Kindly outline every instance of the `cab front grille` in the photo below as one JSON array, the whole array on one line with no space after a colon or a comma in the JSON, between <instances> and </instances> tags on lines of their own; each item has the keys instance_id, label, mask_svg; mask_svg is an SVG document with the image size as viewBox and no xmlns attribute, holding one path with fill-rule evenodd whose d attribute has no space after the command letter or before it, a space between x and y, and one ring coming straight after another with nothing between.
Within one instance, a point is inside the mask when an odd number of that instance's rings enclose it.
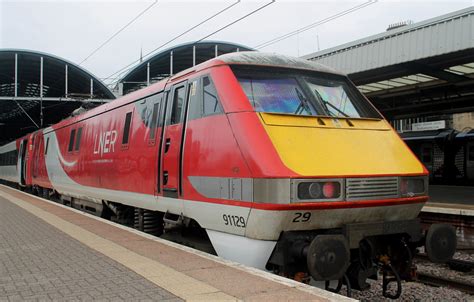
<instances>
[{"instance_id":1,"label":"cab front grille","mask_svg":"<svg viewBox=\"0 0 474 302\"><path fill-rule=\"evenodd\" d=\"M398 181L398 177L376 177L372 178L350 178L346 179L346 200L363 200L384 199L395 198L399 197Z\"/></svg>"}]
</instances>

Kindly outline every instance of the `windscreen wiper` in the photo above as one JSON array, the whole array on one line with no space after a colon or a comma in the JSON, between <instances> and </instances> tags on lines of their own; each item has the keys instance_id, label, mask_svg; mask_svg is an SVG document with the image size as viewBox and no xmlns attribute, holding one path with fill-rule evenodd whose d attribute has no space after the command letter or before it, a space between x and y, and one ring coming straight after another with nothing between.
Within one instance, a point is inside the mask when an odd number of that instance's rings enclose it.
<instances>
[{"instance_id":1,"label":"windscreen wiper","mask_svg":"<svg viewBox=\"0 0 474 302\"><path fill-rule=\"evenodd\" d=\"M345 117L350 117L349 115L339 109L335 106L329 102L327 101L323 101L325 105L328 105L333 108L338 112L340 113Z\"/></svg>"},{"instance_id":2,"label":"windscreen wiper","mask_svg":"<svg viewBox=\"0 0 474 302\"><path fill-rule=\"evenodd\" d=\"M324 100L318 91L315 88L314 92L317 98L324 106L329 115L332 116L337 117L329 110L328 105L332 108L334 109L341 114L346 117L351 117L339 109L329 102Z\"/></svg>"},{"instance_id":3,"label":"windscreen wiper","mask_svg":"<svg viewBox=\"0 0 474 302\"><path fill-rule=\"evenodd\" d=\"M299 105L295 111L294 114L298 114L299 115L304 109L307 113L311 114L311 108L310 108L307 100L305 97L297 87L295 87L295 90L297 95L300 100L300 104Z\"/></svg>"}]
</instances>

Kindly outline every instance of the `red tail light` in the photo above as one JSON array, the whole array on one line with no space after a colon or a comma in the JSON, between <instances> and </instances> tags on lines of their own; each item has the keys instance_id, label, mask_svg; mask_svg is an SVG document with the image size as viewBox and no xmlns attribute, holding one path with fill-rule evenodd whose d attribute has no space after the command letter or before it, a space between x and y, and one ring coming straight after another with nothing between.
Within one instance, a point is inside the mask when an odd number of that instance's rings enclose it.
<instances>
[{"instance_id":1,"label":"red tail light","mask_svg":"<svg viewBox=\"0 0 474 302\"><path fill-rule=\"evenodd\" d=\"M323 196L326 198L330 198L339 197L336 195L339 195L337 191L338 191L338 187L339 183L331 182L327 182L325 183L324 183L322 191L323 191Z\"/></svg>"}]
</instances>

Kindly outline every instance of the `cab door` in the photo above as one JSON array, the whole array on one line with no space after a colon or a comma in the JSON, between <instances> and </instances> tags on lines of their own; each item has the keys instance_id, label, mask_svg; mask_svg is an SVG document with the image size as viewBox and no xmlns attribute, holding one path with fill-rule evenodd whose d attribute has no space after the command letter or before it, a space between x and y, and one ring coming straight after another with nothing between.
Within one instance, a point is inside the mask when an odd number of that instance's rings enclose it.
<instances>
[{"instance_id":1,"label":"cab door","mask_svg":"<svg viewBox=\"0 0 474 302\"><path fill-rule=\"evenodd\" d=\"M19 164L19 181L20 185L26 185L26 156L28 141L27 139L23 139L20 144Z\"/></svg>"},{"instance_id":2,"label":"cab door","mask_svg":"<svg viewBox=\"0 0 474 302\"><path fill-rule=\"evenodd\" d=\"M466 175L468 180L470 181L474 181L474 142L471 141L466 144L467 149L466 152Z\"/></svg>"},{"instance_id":3,"label":"cab door","mask_svg":"<svg viewBox=\"0 0 474 302\"><path fill-rule=\"evenodd\" d=\"M176 198L182 193L181 176L181 158L183 141L184 129L186 123L187 91L187 81L185 81L174 85L168 95L168 103L166 112L162 151L162 184L163 196L168 197Z\"/></svg>"}]
</instances>

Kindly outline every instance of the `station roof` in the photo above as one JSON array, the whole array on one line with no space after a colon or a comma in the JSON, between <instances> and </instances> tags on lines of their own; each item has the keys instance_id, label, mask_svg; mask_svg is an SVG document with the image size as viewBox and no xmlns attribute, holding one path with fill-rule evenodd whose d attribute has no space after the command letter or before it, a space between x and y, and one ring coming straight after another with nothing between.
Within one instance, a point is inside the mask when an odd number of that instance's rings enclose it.
<instances>
[{"instance_id":1,"label":"station roof","mask_svg":"<svg viewBox=\"0 0 474 302\"><path fill-rule=\"evenodd\" d=\"M474 110L474 31L474 7L467 8L417 23L404 26L325 50L307 55L303 57L329 66L348 74L351 79L389 119L408 118L423 115L434 115L444 113L466 112Z\"/></svg>"},{"instance_id":2,"label":"station roof","mask_svg":"<svg viewBox=\"0 0 474 302\"><path fill-rule=\"evenodd\" d=\"M122 91L118 94L126 94L144 87L176 73L223 54L234 52L253 50L251 48L238 44L220 41L205 41L196 43L192 42L178 45L159 52L150 58L143 61L123 76L118 82L119 87L122 86Z\"/></svg>"},{"instance_id":3,"label":"station roof","mask_svg":"<svg viewBox=\"0 0 474 302\"><path fill-rule=\"evenodd\" d=\"M83 68L71 62L54 55L31 50L15 49L0 49L0 143L14 139L43 126L55 123L68 116L75 109L86 103L103 103L115 98L113 94L99 79Z\"/></svg>"}]
</instances>

